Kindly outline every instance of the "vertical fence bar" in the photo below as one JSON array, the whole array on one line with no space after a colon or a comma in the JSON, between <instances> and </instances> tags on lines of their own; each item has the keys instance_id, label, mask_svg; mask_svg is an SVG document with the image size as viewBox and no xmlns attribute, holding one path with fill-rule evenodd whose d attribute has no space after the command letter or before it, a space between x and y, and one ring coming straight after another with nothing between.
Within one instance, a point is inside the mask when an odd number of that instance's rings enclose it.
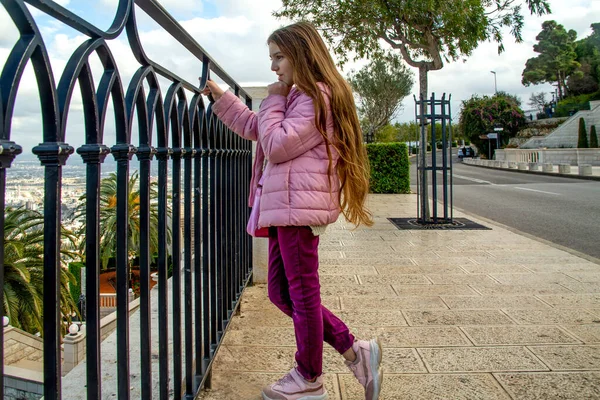
<instances>
[{"instance_id":1,"label":"vertical fence bar","mask_svg":"<svg viewBox=\"0 0 600 400\"><path fill-rule=\"evenodd\" d=\"M445 93L444 93L441 100L441 113L442 145L443 181L443 214L444 222L448 222L448 154L448 149L450 149L450 156L452 151L452 141L448 147L448 145L446 127L446 106Z\"/></svg>"},{"instance_id":2,"label":"vertical fence bar","mask_svg":"<svg viewBox=\"0 0 600 400\"><path fill-rule=\"evenodd\" d=\"M181 326L181 236L180 228L181 222L181 160L183 149L179 147L179 143L173 143L172 156L172 200L171 204L172 212L172 249L171 253L172 257L172 300L173 328L172 332L173 336L173 394L175 399L179 399L181 395L182 375L182 349ZM173 126L173 130L180 127ZM177 123L174 119L171 123Z\"/></svg>"},{"instance_id":3,"label":"vertical fence bar","mask_svg":"<svg viewBox=\"0 0 600 400\"><path fill-rule=\"evenodd\" d=\"M99 285L100 263L99 245L100 241L100 197L101 175L101 164L110 151L108 147L98 144L90 144L80 147L77 151L87 165L86 170L87 177L86 182L86 242L85 246L86 256L86 303L85 307L86 333L86 374L87 378L86 389L88 399L101 399L101 341L99 303Z\"/></svg>"},{"instance_id":4,"label":"vertical fence bar","mask_svg":"<svg viewBox=\"0 0 600 400\"><path fill-rule=\"evenodd\" d=\"M209 157L209 226L208 236L209 244L209 254L210 296L210 356L211 358L218 342L217 330L218 322L218 312L217 289L218 282L217 277L216 236L217 190L216 167L216 154L217 150L216 145L216 126L218 122L216 118L211 113L211 120L209 124L209 144L210 148Z\"/></svg>"},{"instance_id":5,"label":"vertical fence bar","mask_svg":"<svg viewBox=\"0 0 600 400\"><path fill-rule=\"evenodd\" d=\"M427 212L428 208L427 183L427 156L426 158L427 150L427 142L426 119L425 115L426 111L426 99L421 94L419 107L420 109L419 121L421 132L420 143L419 164L418 170L421 175L419 178L420 182L420 209L421 221L426 222L429 216Z\"/></svg>"},{"instance_id":6,"label":"vertical fence bar","mask_svg":"<svg viewBox=\"0 0 600 400\"><path fill-rule=\"evenodd\" d=\"M203 125L202 140L202 147L201 192L202 198L202 287L203 309L203 361L202 376L207 372L210 359L210 355L211 333L212 333L211 324L212 319L211 312L212 305L210 299L211 290L210 257L210 245L209 234L210 230L209 197L210 186L209 165L209 155L211 151L209 140L209 134L210 120Z\"/></svg>"},{"instance_id":7,"label":"vertical fence bar","mask_svg":"<svg viewBox=\"0 0 600 400\"><path fill-rule=\"evenodd\" d=\"M167 278L168 280L167 233L167 187L168 159L170 152L170 148L166 147L166 143L162 143L163 147L159 147L157 152L158 166L158 259L158 305L159 349L159 396L160 400L165 400L169 399L169 393L168 334L168 301Z\"/></svg>"},{"instance_id":8,"label":"vertical fence bar","mask_svg":"<svg viewBox=\"0 0 600 400\"><path fill-rule=\"evenodd\" d=\"M234 277L234 299L237 299L240 292L241 285L240 262L240 235L241 231L240 224L241 211L240 206L240 187L241 183L239 167L240 161L240 142L241 138L237 135L233 135L232 140L233 138L232 175L232 186L233 190L232 194L233 206L233 223L234 225L232 229L233 233L234 263L233 267Z\"/></svg>"},{"instance_id":9,"label":"vertical fence bar","mask_svg":"<svg viewBox=\"0 0 600 400\"><path fill-rule=\"evenodd\" d=\"M150 289L150 230L151 198L152 186L150 177L151 175L151 163L155 150L146 143L141 145L138 149L137 156L140 163L139 181L140 199L139 219L140 229L140 252L139 256L140 292L140 339L141 375L141 390L142 398L147 399L152 399L152 376L151 353L151 328Z\"/></svg>"},{"instance_id":10,"label":"vertical fence bar","mask_svg":"<svg viewBox=\"0 0 600 400\"><path fill-rule=\"evenodd\" d=\"M417 194L416 215L418 220L420 217L420 159L421 143L419 142L419 146L417 149L416 158L415 156L416 164L416 173L417 177L416 181L417 185ZM415 141L415 148L417 143L419 140L420 134L421 120L419 117L420 104L417 100L416 96L412 95L415 102L415 120L416 124Z\"/></svg>"},{"instance_id":11,"label":"vertical fence bar","mask_svg":"<svg viewBox=\"0 0 600 400\"><path fill-rule=\"evenodd\" d=\"M0 299L4 299L4 257L5 219L5 201L6 179L6 169L10 167L15 157L22 152L22 148L15 143L4 139L0 139L0 211L2 212L0 216L0 237L2 240L2 246L0 246ZM4 361L0 364L0 400L4 399ZM4 359L4 325L0 329L0 356ZM2 104L2 99L0 96L0 129L3 129ZM0 317L4 317L6 310L4 310L4 301L0 301Z\"/></svg>"},{"instance_id":12,"label":"vertical fence bar","mask_svg":"<svg viewBox=\"0 0 600 400\"><path fill-rule=\"evenodd\" d=\"M214 233L215 239L216 261L216 292L217 314L217 341L220 340L224 332L224 311L226 303L224 299L226 297L224 279L225 281L225 267L223 250L224 232L223 214L225 209L223 205L224 198L223 188L224 190L223 177L223 127L222 123L219 119L216 124L216 148L215 171L216 190L215 203L215 231Z\"/></svg>"},{"instance_id":13,"label":"vertical fence bar","mask_svg":"<svg viewBox=\"0 0 600 400\"><path fill-rule=\"evenodd\" d=\"M221 246L223 255L224 267L224 294L223 298L224 302L223 313L224 322L223 331L224 333L230 317L230 312L232 308L232 302L231 289L234 285L232 278L232 261L233 257L231 246L232 241L231 238L232 212L231 191L230 160L231 150L230 145L232 132L228 130L223 125L223 145L222 156L223 178L223 202L222 206L223 218L223 235L222 233L223 242Z\"/></svg>"},{"instance_id":14,"label":"vertical fence bar","mask_svg":"<svg viewBox=\"0 0 600 400\"><path fill-rule=\"evenodd\" d=\"M432 160L431 166L432 182L432 201L433 209L432 211L433 221L437 223L438 222L437 207L437 149L436 126L436 110L435 93L432 94L430 101L430 108L431 139L432 150L431 154ZM428 190L425 187L424 190Z\"/></svg>"},{"instance_id":15,"label":"vertical fence bar","mask_svg":"<svg viewBox=\"0 0 600 400\"><path fill-rule=\"evenodd\" d=\"M44 278L43 310L44 356L44 398L48 400L61 400L61 334L62 320L60 309L60 282L61 202L62 168L65 164L68 156L73 153L73 147L63 143L49 143L41 144L33 148L33 153L38 156L44 168Z\"/></svg>"},{"instance_id":16,"label":"vertical fence bar","mask_svg":"<svg viewBox=\"0 0 600 400\"><path fill-rule=\"evenodd\" d=\"M191 191L192 179L192 158L195 154L195 150L191 148L191 138L189 134L184 139L185 144L184 163L184 308L185 356L185 395L186 399L193 399L193 363L194 353L193 346L194 342L193 338L192 325L193 318L192 311L192 299L194 295L192 289L192 195Z\"/></svg>"},{"instance_id":17,"label":"vertical fence bar","mask_svg":"<svg viewBox=\"0 0 600 400\"><path fill-rule=\"evenodd\" d=\"M449 177L450 185L450 220L453 220L453 161L450 155L450 179ZM447 101L448 111L447 116L448 114L448 126L450 139L450 143L453 143L452 127L451 98L451 94L450 94Z\"/></svg>"},{"instance_id":18,"label":"vertical fence bar","mask_svg":"<svg viewBox=\"0 0 600 400\"><path fill-rule=\"evenodd\" d=\"M247 234L245 229L247 222L245 211L248 203L248 198L245 196L248 184L246 178L246 158L247 140L240 139L239 145L238 166L238 173L240 178L239 195L239 201L241 202L239 210L240 215L239 220L241 232L240 233L240 263L239 267L240 285L240 291L242 290L241 286L245 279L245 270L246 260L248 256L247 253Z\"/></svg>"},{"instance_id":19,"label":"vertical fence bar","mask_svg":"<svg viewBox=\"0 0 600 400\"><path fill-rule=\"evenodd\" d=\"M135 148L128 144L122 143L113 146L112 152L117 163L117 241L118 245L116 250L117 308L117 369L118 395L119 399L129 400L130 396L129 335L129 293L130 279L129 240L128 236L129 224L129 162L133 153L135 153Z\"/></svg>"},{"instance_id":20,"label":"vertical fence bar","mask_svg":"<svg viewBox=\"0 0 600 400\"><path fill-rule=\"evenodd\" d=\"M196 127L199 131L194 133L194 146L196 151L193 158L194 168L194 188L193 192L194 218L194 244L193 242L194 260L195 316L195 368L194 391L196 391L199 387L203 370L202 364L203 358L203 304L202 300L204 293L202 282L203 273L202 268L202 249L201 245L202 231L202 227L201 223L202 213L201 200L202 202L201 170L201 166L203 151L200 141L201 136L204 129L204 119L202 114L197 114L198 126Z\"/></svg>"}]
</instances>

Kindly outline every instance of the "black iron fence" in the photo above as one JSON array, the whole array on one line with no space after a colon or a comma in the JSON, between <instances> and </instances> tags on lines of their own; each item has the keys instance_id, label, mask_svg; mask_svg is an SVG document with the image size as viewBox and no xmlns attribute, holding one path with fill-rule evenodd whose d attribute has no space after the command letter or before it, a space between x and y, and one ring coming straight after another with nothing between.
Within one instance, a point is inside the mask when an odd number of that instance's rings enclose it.
<instances>
[{"instance_id":1,"label":"black iron fence","mask_svg":"<svg viewBox=\"0 0 600 400\"><path fill-rule=\"evenodd\" d=\"M212 70L251 106L251 98L155 0L120 0L112 26L105 32L50 0L25 0L33 7L89 37L71 56L59 81L55 83L49 55L36 21L22 0L0 0L20 33L3 67L0 79L0 206L3 212L0 221L0 235L4 236L5 191L11 165L22 152L17 131L12 130L15 101L26 65L33 65L39 91L43 129L39 145L31 149L44 167L44 249L43 338L44 399L49 400L70 397L61 395L61 314L57 305L60 301L60 244L62 171L68 157L77 151L86 167L85 253L86 269L85 291L87 399L103 399L99 302L100 183L103 161L111 153L117 164L117 247L116 256L117 328L117 363L118 387L115 396L121 400L130 398L130 374L141 374L141 398L151 400L153 383L159 382L159 392L154 398L193 398L210 374L212 360L244 287L251 279L251 238L244 233L248 210L246 199L251 169L251 145L230 131L212 115L197 86L181 78L148 57L141 44L136 23L136 10L141 9L200 61L202 67L201 88ZM128 242L128 186L133 154L137 157L140 180L139 218L140 224L140 348L131 348L128 300L130 288ZM151 330L150 251L150 201L151 179L158 181L158 332ZM120 36L123 31L140 66L128 85L123 82L107 42ZM85 127L85 144L75 150L65 136L72 93L78 85L82 96ZM114 109L116 144L103 144L104 124L110 100ZM99 57L104 71L97 86L90 65L90 57L93 53ZM131 353L141 354L141 371L130 371ZM0 250L0 299L4 285L4 246ZM159 353L158 376L152 376L152 351ZM164 96L158 80L159 75L171 82ZM158 176L151 176L151 164L158 163ZM4 354L3 335L0 330L0 354ZM132 137L139 134L139 146L132 145ZM168 278L168 263L172 263L172 277ZM157 335L158 349L151 348ZM169 230L173 233L170 245L167 239ZM0 384L5 371L0 366ZM0 386L0 400L5 397Z\"/></svg>"}]
</instances>

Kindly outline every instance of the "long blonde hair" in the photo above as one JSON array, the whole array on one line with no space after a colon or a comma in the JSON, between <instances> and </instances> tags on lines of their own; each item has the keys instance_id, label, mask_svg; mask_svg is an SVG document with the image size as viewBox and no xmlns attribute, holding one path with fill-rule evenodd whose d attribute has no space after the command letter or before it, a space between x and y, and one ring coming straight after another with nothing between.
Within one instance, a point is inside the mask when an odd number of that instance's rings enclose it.
<instances>
[{"instance_id":1,"label":"long blonde hair","mask_svg":"<svg viewBox=\"0 0 600 400\"><path fill-rule=\"evenodd\" d=\"M331 110L334 122L335 140L332 144L340 155L337 165L337 171L341 185L339 202L342 212L348 221L358 226L362 224L369 226L373 225L372 214L364 207L369 190L370 168L352 92L349 85L340 74L326 46L318 32L310 23L299 22L274 31L267 40L276 44L292 66L294 83L303 92L313 99L315 110L315 124L325 140L329 161L328 174L331 178L332 157L326 129L327 107L317 83L321 82L327 85L331 91Z\"/></svg>"}]
</instances>

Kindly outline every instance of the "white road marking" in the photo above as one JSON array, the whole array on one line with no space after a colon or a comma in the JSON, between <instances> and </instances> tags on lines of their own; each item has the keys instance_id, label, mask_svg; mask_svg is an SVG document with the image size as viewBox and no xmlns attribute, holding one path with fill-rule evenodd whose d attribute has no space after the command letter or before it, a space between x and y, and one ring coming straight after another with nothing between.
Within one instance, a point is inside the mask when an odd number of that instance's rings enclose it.
<instances>
[{"instance_id":1,"label":"white road marking","mask_svg":"<svg viewBox=\"0 0 600 400\"><path fill-rule=\"evenodd\" d=\"M529 191L537 192L547 194L556 195L560 195L562 194L551 192L543 191L534 189L518 187L514 187L514 189L524 190Z\"/></svg>"},{"instance_id":2,"label":"white road marking","mask_svg":"<svg viewBox=\"0 0 600 400\"><path fill-rule=\"evenodd\" d=\"M482 183L492 185L497 185L493 183L488 181L482 180L475 178L464 176L455 174L451 175L455 178L463 179L466 180L478 183Z\"/></svg>"}]
</instances>

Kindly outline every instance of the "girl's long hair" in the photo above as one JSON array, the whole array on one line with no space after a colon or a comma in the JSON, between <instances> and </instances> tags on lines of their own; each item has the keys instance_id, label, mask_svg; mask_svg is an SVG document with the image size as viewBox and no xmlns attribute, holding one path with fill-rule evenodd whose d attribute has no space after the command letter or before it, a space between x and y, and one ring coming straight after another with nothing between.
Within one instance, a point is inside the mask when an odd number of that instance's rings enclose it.
<instances>
[{"instance_id":1,"label":"girl's long hair","mask_svg":"<svg viewBox=\"0 0 600 400\"><path fill-rule=\"evenodd\" d=\"M331 110L334 122L335 140L332 144L339 154L337 169L341 185L339 204L342 212L348 221L358 226L362 224L370 227L373 223L371 213L366 209L365 204L369 189L370 168L352 92L349 85L340 74L325 44L316 29L310 23L300 22L275 30L266 41L276 44L292 66L294 83L299 89L313 99L315 110L315 124L324 138L329 159L328 175L331 179L332 157L326 127L328 109L320 89L317 83L321 82L328 86L331 91Z\"/></svg>"}]
</instances>

